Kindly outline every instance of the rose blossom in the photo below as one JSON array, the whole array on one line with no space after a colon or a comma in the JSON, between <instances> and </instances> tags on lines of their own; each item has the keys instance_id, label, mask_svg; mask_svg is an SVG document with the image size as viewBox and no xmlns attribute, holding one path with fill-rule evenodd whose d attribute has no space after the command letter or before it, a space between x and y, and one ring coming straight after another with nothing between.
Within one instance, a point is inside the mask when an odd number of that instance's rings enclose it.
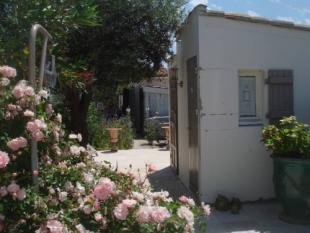
<instances>
[{"instance_id":1,"label":"rose blossom","mask_svg":"<svg viewBox=\"0 0 310 233\"><path fill-rule=\"evenodd\" d=\"M60 202L64 202L67 198L68 193L66 192L61 192L58 194L58 198Z\"/></svg>"},{"instance_id":2,"label":"rose blossom","mask_svg":"<svg viewBox=\"0 0 310 233\"><path fill-rule=\"evenodd\" d=\"M0 66L0 74L5 77L8 78L12 78L16 76L17 74L16 69L13 68L8 66Z\"/></svg>"},{"instance_id":3,"label":"rose blossom","mask_svg":"<svg viewBox=\"0 0 310 233\"><path fill-rule=\"evenodd\" d=\"M179 196L179 201L180 201L185 204L188 202L188 197L187 197L183 195L180 197Z\"/></svg>"},{"instance_id":4,"label":"rose blossom","mask_svg":"<svg viewBox=\"0 0 310 233\"><path fill-rule=\"evenodd\" d=\"M85 205L83 208L83 212L87 215L89 215L91 213L92 209L90 205Z\"/></svg>"},{"instance_id":5,"label":"rose blossom","mask_svg":"<svg viewBox=\"0 0 310 233\"><path fill-rule=\"evenodd\" d=\"M56 220L49 220L46 225L48 229L49 229L51 233L59 233L66 232L65 229L65 228L62 223Z\"/></svg>"},{"instance_id":6,"label":"rose blossom","mask_svg":"<svg viewBox=\"0 0 310 233\"><path fill-rule=\"evenodd\" d=\"M48 97L48 92L45 90L40 90L38 94L40 94L38 95L45 99L49 98Z\"/></svg>"},{"instance_id":7,"label":"rose blossom","mask_svg":"<svg viewBox=\"0 0 310 233\"><path fill-rule=\"evenodd\" d=\"M119 220L125 220L127 218L129 211L128 213L128 209L126 205L122 203L121 203L117 205L113 211L114 216Z\"/></svg>"},{"instance_id":8,"label":"rose blossom","mask_svg":"<svg viewBox=\"0 0 310 233\"><path fill-rule=\"evenodd\" d=\"M24 95L24 88L22 86L18 85L16 86L15 86L12 92L12 94L13 94L15 98L19 99L23 97Z\"/></svg>"},{"instance_id":9,"label":"rose blossom","mask_svg":"<svg viewBox=\"0 0 310 233\"><path fill-rule=\"evenodd\" d=\"M44 138L44 134L40 131L36 131L36 132L32 134L33 139L38 142L43 140Z\"/></svg>"},{"instance_id":10,"label":"rose blossom","mask_svg":"<svg viewBox=\"0 0 310 233\"><path fill-rule=\"evenodd\" d=\"M16 193L20 190L20 186L18 185L13 181L7 188L7 191L12 194L12 193Z\"/></svg>"},{"instance_id":11,"label":"rose blossom","mask_svg":"<svg viewBox=\"0 0 310 233\"><path fill-rule=\"evenodd\" d=\"M204 213L207 217L208 216L211 214L211 210L210 205L206 204L203 202L201 204L204 211Z\"/></svg>"},{"instance_id":12,"label":"rose blossom","mask_svg":"<svg viewBox=\"0 0 310 233\"><path fill-rule=\"evenodd\" d=\"M140 207L137 212L136 214L136 218L137 222L141 224L149 222L150 218L151 210L152 212L152 207L148 206L140 206Z\"/></svg>"},{"instance_id":13,"label":"rose blossom","mask_svg":"<svg viewBox=\"0 0 310 233\"><path fill-rule=\"evenodd\" d=\"M47 104L45 110L46 114L50 115L54 112L53 108L51 104Z\"/></svg>"},{"instance_id":14,"label":"rose blossom","mask_svg":"<svg viewBox=\"0 0 310 233\"><path fill-rule=\"evenodd\" d=\"M33 111L27 110L24 112L24 116L29 117L34 117L34 115L35 115Z\"/></svg>"},{"instance_id":15,"label":"rose blossom","mask_svg":"<svg viewBox=\"0 0 310 233\"><path fill-rule=\"evenodd\" d=\"M7 143L7 145L12 151L16 151L27 146L28 142L27 144L27 140L23 137L21 137L13 139Z\"/></svg>"},{"instance_id":16,"label":"rose blossom","mask_svg":"<svg viewBox=\"0 0 310 233\"><path fill-rule=\"evenodd\" d=\"M21 201L25 199L26 197L26 193L25 189L21 189L17 191L17 199Z\"/></svg>"},{"instance_id":17,"label":"rose blossom","mask_svg":"<svg viewBox=\"0 0 310 233\"><path fill-rule=\"evenodd\" d=\"M195 224L194 223L194 216L193 214L188 207L182 206L177 210L177 215L181 218L186 220L189 225Z\"/></svg>"},{"instance_id":18,"label":"rose blossom","mask_svg":"<svg viewBox=\"0 0 310 233\"><path fill-rule=\"evenodd\" d=\"M153 172L157 170L157 167L153 164L149 164L148 167L148 172Z\"/></svg>"},{"instance_id":19,"label":"rose blossom","mask_svg":"<svg viewBox=\"0 0 310 233\"><path fill-rule=\"evenodd\" d=\"M128 208L133 208L137 203L137 201L133 199L125 199L122 201L122 205L123 204Z\"/></svg>"},{"instance_id":20,"label":"rose blossom","mask_svg":"<svg viewBox=\"0 0 310 233\"><path fill-rule=\"evenodd\" d=\"M3 187L0 187L0 197L3 197L7 195L8 194L7 190L5 186L1 186Z\"/></svg>"},{"instance_id":21,"label":"rose blossom","mask_svg":"<svg viewBox=\"0 0 310 233\"><path fill-rule=\"evenodd\" d=\"M96 186L95 185L94 192L94 196L98 199L102 201L103 201L110 197L114 192L116 187L114 182L112 181L108 178L101 178Z\"/></svg>"},{"instance_id":22,"label":"rose blossom","mask_svg":"<svg viewBox=\"0 0 310 233\"><path fill-rule=\"evenodd\" d=\"M152 210L151 215L151 217L153 221L159 223L163 222L171 216L169 212L166 207L156 207Z\"/></svg>"},{"instance_id":23,"label":"rose blossom","mask_svg":"<svg viewBox=\"0 0 310 233\"><path fill-rule=\"evenodd\" d=\"M24 94L28 96L34 96L35 94L34 89L30 86L28 86L24 88Z\"/></svg>"},{"instance_id":24,"label":"rose blossom","mask_svg":"<svg viewBox=\"0 0 310 233\"><path fill-rule=\"evenodd\" d=\"M94 217L96 222L100 222L103 218L102 214L98 212L94 214Z\"/></svg>"},{"instance_id":25,"label":"rose blossom","mask_svg":"<svg viewBox=\"0 0 310 233\"><path fill-rule=\"evenodd\" d=\"M10 80L9 79L4 77L5 78L1 78L0 81L0 85L3 86L8 86L10 84Z\"/></svg>"},{"instance_id":26,"label":"rose blossom","mask_svg":"<svg viewBox=\"0 0 310 233\"><path fill-rule=\"evenodd\" d=\"M8 154L6 152L0 151L0 169L3 168L5 168L8 164L10 160Z\"/></svg>"}]
</instances>

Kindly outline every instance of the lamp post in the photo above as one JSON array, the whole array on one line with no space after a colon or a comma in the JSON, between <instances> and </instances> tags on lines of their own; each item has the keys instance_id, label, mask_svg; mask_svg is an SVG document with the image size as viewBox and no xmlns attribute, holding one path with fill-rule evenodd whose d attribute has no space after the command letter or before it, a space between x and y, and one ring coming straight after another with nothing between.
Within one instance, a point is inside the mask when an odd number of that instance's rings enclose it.
<instances>
[{"instance_id":1,"label":"lamp post","mask_svg":"<svg viewBox=\"0 0 310 233\"><path fill-rule=\"evenodd\" d=\"M52 37L45 28L38 24L32 26L30 34L29 47L29 82L36 92L40 91L42 89L45 70L46 57L48 40L52 40ZM32 171L33 183L35 186L38 182L37 173L39 170L39 164L38 153L37 142L32 139L31 146L31 167ZM36 79L36 71L35 73L36 65L36 39L39 32L43 37L43 47L42 47L40 64L39 75ZM56 74L55 65L55 58L53 58L54 62L52 62L52 73ZM36 115L36 110L33 104L33 110Z\"/></svg>"}]
</instances>

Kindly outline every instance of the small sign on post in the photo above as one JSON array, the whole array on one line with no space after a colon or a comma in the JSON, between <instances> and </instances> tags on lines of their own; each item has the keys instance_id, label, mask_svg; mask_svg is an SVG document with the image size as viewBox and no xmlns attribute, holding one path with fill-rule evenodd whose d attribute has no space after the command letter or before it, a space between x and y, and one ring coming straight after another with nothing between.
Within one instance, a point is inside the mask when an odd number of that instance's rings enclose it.
<instances>
[{"instance_id":1,"label":"small sign on post","mask_svg":"<svg viewBox=\"0 0 310 233\"><path fill-rule=\"evenodd\" d=\"M46 57L48 40L52 40L52 37L45 28L38 24L36 24L31 27L29 46L29 82L36 92L38 92L42 89L45 70ZM37 174L39 170L39 164L38 153L37 142L32 139L31 146L31 164L33 183L35 186L38 182ZM38 79L35 72L36 68L36 39L39 32L43 37L43 48L42 46L40 65L39 74ZM54 67L51 71L56 73L55 68L55 59L54 62ZM36 115L35 107L33 105L33 110Z\"/></svg>"}]
</instances>

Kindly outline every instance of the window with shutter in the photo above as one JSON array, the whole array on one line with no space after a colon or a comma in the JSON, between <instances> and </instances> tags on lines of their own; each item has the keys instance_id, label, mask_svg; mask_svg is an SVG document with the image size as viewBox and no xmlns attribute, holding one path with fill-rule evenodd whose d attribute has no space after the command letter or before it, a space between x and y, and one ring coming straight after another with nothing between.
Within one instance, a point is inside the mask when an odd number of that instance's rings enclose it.
<instances>
[{"instance_id":1,"label":"window with shutter","mask_svg":"<svg viewBox=\"0 0 310 233\"><path fill-rule=\"evenodd\" d=\"M264 87L264 71L260 70L239 70L239 126L256 126L262 124L263 115Z\"/></svg>"},{"instance_id":2,"label":"window with shutter","mask_svg":"<svg viewBox=\"0 0 310 233\"><path fill-rule=\"evenodd\" d=\"M293 86L293 70L268 70L268 78L267 82L269 91L268 92L268 112L267 116L271 124L276 124L282 117L294 115Z\"/></svg>"}]
</instances>

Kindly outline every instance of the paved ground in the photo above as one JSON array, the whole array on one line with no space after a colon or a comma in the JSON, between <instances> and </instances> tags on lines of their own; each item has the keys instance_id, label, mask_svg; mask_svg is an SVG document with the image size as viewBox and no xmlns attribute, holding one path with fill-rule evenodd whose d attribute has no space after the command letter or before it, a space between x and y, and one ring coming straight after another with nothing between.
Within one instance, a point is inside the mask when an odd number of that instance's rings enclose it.
<instances>
[{"instance_id":1,"label":"paved ground","mask_svg":"<svg viewBox=\"0 0 310 233\"><path fill-rule=\"evenodd\" d=\"M214 211L208 221L208 233L310 233L310 226L306 226L292 225L281 222L278 218L278 213L281 209L277 203L257 203L255 204L245 204L239 215L233 215L228 212L226 213L218 212ZM172 196L176 198L183 194L191 196L191 194L174 174L169 167L170 160L168 151L164 148L152 147L147 146L143 141L135 142L135 149L125 151L121 150L116 153L106 152L102 152L99 157L96 158L97 161L101 161L105 160L111 162L114 167L117 163L119 169L124 170L131 164L134 170L140 169L142 174L145 174L145 164L153 163L157 166L158 171L149 176L149 182L151 183L155 190L167 190Z\"/></svg>"}]
</instances>

